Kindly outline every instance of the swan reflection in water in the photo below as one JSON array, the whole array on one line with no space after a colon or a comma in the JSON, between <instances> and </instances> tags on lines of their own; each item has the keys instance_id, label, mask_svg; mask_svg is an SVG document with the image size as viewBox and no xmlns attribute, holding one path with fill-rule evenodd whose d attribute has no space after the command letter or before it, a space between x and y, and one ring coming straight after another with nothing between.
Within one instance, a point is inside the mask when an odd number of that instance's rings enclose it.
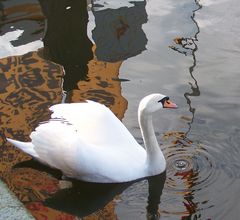
<instances>
[{"instance_id":1,"label":"swan reflection in water","mask_svg":"<svg viewBox=\"0 0 240 220\"><path fill-rule=\"evenodd\" d=\"M73 180L73 184L71 188L63 189L59 191L50 198L46 199L44 203L49 207L74 215L81 217L87 216L103 208L117 196L133 184L138 181L134 181L125 183L91 183ZM146 207L147 213L147 219L160 219L159 207L160 199L166 178L166 172L162 173L162 174L142 179L148 181L148 203Z\"/></svg>"}]
</instances>

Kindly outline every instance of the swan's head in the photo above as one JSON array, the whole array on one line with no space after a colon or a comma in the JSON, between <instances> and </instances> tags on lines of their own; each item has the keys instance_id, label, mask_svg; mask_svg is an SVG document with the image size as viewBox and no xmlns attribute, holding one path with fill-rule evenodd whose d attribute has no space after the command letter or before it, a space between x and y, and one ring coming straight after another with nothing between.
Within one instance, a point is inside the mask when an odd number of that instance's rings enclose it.
<instances>
[{"instance_id":1,"label":"swan's head","mask_svg":"<svg viewBox=\"0 0 240 220\"><path fill-rule=\"evenodd\" d=\"M165 108L172 109L176 109L177 107L177 105L171 101L170 101L169 97L162 94L156 93L158 94L152 94L145 97L140 101L139 107L138 109L139 113L142 112L143 112L146 114L151 114L161 109Z\"/></svg>"}]
</instances>

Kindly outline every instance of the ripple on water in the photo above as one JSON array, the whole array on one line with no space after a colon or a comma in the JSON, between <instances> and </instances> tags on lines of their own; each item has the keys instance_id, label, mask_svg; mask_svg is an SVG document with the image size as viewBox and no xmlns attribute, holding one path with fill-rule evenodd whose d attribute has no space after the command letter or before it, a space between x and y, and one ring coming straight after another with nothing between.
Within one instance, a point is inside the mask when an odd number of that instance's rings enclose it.
<instances>
[{"instance_id":1,"label":"ripple on water","mask_svg":"<svg viewBox=\"0 0 240 220\"><path fill-rule=\"evenodd\" d=\"M235 139L233 143L228 143L228 146L220 145L222 146L216 145L214 146L209 143L194 143L185 139L180 135L175 135L176 139L173 145L165 146L163 149L167 162L167 177L161 201L161 212L164 214L171 214L185 216L191 216L203 210L211 209L215 216L224 216L224 213L229 212L222 206L227 203L233 203L226 206L230 207L235 204L231 197L231 187L236 187L235 179L240 177L236 176L240 168L239 162L233 160L240 157L239 151L236 145L234 148ZM238 157L231 155L235 150L238 153ZM226 152L229 147L231 144L231 152ZM228 142L233 141L231 137ZM218 209L213 212L213 208Z\"/></svg>"}]
</instances>

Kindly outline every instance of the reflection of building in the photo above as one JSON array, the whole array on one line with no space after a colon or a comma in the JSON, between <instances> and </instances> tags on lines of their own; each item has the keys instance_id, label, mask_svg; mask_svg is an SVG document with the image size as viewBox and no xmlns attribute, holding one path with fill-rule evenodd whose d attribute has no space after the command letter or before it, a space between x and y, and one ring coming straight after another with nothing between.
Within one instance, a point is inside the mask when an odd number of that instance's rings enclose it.
<instances>
[{"instance_id":1,"label":"reflection of building","mask_svg":"<svg viewBox=\"0 0 240 220\"><path fill-rule=\"evenodd\" d=\"M44 17L40 9L40 7L36 0L29 0L28 2L24 1L25 2L17 1L1 1L0 10L0 25L1 29L0 31L1 35L6 33L10 30L14 31L15 30L24 30L20 37L16 40L11 43L15 46L23 45L31 42L39 41L37 46L41 45L39 39L42 35Z\"/></svg>"},{"instance_id":2,"label":"reflection of building","mask_svg":"<svg viewBox=\"0 0 240 220\"><path fill-rule=\"evenodd\" d=\"M193 60L193 64L189 67L189 73L191 78L193 79L194 83L189 83L191 87L192 92L185 92L184 96L189 106L189 110L192 114L192 118L190 122L188 123L189 127L188 131L185 134L186 137L191 130L191 126L194 120L195 112L195 108L192 107L190 97L193 96L200 96L200 89L197 81L193 74L196 66L196 58L195 54L198 49L197 44L198 39L197 37L200 32L199 26L198 25L195 19L195 12L201 9L202 6L199 3L199 1L195 0L196 5L196 9L194 10L193 11L191 18L192 22L196 25L197 30L194 35L194 37L176 37L174 40L174 45L171 45L170 48L176 51L181 54L184 54L185 56L189 55L192 56Z\"/></svg>"},{"instance_id":3,"label":"reflection of building","mask_svg":"<svg viewBox=\"0 0 240 220\"><path fill-rule=\"evenodd\" d=\"M127 7L129 8L134 6L136 2L143 2L146 0L123 0L119 1L113 0L87 0L92 2L92 6L95 12L96 11L97 11L109 9L118 9L123 7Z\"/></svg>"},{"instance_id":4,"label":"reflection of building","mask_svg":"<svg viewBox=\"0 0 240 220\"><path fill-rule=\"evenodd\" d=\"M7 183L9 187L26 206L36 218L40 218L45 217L51 219L57 219L62 218L75 219L75 217L49 208L43 205L42 201L58 190L58 181L46 173L27 168L16 169L12 169L12 166L19 162L27 160L30 157L16 149L5 141L5 136L20 140L28 140L30 132L42 121L49 119L48 107L62 101L62 80L64 73L63 68L55 62L61 63L64 67L66 73L69 78L65 78L65 84L72 92L73 96L69 97L76 102L82 98L95 99L109 106L119 118L122 118L127 106L127 102L121 95L121 87L118 79L119 69L122 62L112 63L99 62L94 58L93 60L92 44L87 37L86 30L88 20L85 13L82 20L78 21L79 12L77 9L71 16L83 27L82 32L71 33L66 33L73 35L69 41L65 44L64 37L69 37L63 34L63 36L54 42L53 36L46 31L45 40L46 47L42 50L37 52L30 52L21 56L14 56L6 58L0 60L0 102L1 100L0 113L1 128L0 135L0 176ZM101 210L85 218L88 219L104 218L112 219L116 219L114 211L114 202L110 202ZM51 27L55 30L61 29L61 25L59 26L53 22ZM58 4L56 7L62 8L59 6L65 2L54 1ZM44 58L52 58L55 63ZM75 45L74 39L80 40ZM72 31L74 32L74 23L72 23ZM55 2L53 1L48 1L49 4Z\"/></svg>"},{"instance_id":5,"label":"reflection of building","mask_svg":"<svg viewBox=\"0 0 240 220\"><path fill-rule=\"evenodd\" d=\"M121 61L114 63L108 63L99 61L96 57L92 58L96 48L92 49L92 44L87 35L88 14L86 1L75 1L77 2L61 1L61 2L54 0L49 1L39 0L42 7L43 11L47 18L47 22L46 33L44 37L44 55L53 61L63 65L65 72L63 88L68 91L67 96L67 102L77 102L82 99L90 99L98 101L110 107L119 118L123 118L123 116L127 106L127 102L121 95L121 86L118 77Z\"/></svg>"},{"instance_id":6,"label":"reflection of building","mask_svg":"<svg viewBox=\"0 0 240 220\"><path fill-rule=\"evenodd\" d=\"M50 113L48 109L50 105L61 102L62 92L61 88L63 71L61 66L49 61L44 60L41 56L41 51L37 52L30 52L22 56L14 56L6 58L0 60L0 100L1 104L0 109L1 132L0 147L0 177L6 182L9 187L25 205L33 202L40 201L53 190L57 190L57 181L46 174L29 169L12 169L12 166L21 161L29 159L30 157L18 150L8 143L5 142L5 137L10 137L21 140L28 141L30 132L38 125L39 121L48 119Z\"/></svg>"},{"instance_id":7,"label":"reflection of building","mask_svg":"<svg viewBox=\"0 0 240 220\"><path fill-rule=\"evenodd\" d=\"M197 9L193 11L191 18L194 24L196 25L197 31L193 37L177 37L173 40L175 45L170 46L170 48L176 51L181 54L192 56L193 63L189 68L189 73L194 83L189 83L192 91L190 92L185 92L184 96L189 106L189 112L191 112L192 116L190 120L186 117L185 118L188 122L189 128L182 137L186 142L187 136L191 131L191 127L194 121L195 111L196 109L192 107L191 100L191 96L200 96L200 89L197 81L194 75L194 72L197 62L195 54L198 49L196 41L198 40L197 36L200 31L197 23L194 18L195 18L195 12L200 9L201 9L201 5L196 1L195 1ZM184 192L182 192L183 198L182 202L185 207L186 211L182 215L181 219L183 220L194 219L198 219L197 214L196 214L199 208L199 203L194 201L194 192L193 188L197 179L200 173L193 170L194 169L190 169L184 172L180 172L175 174L176 177L180 177L187 190ZM188 144L192 144L191 140ZM186 148L188 146L182 146Z\"/></svg>"},{"instance_id":8,"label":"reflection of building","mask_svg":"<svg viewBox=\"0 0 240 220\"><path fill-rule=\"evenodd\" d=\"M189 74L192 79L193 83L190 82L191 92L185 92L184 95L189 106L189 111L192 115L191 119L187 117L181 117L188 123L189 127L187 131L181 134L174 142L180 144L174 148L179 153L181 148L185 148L189 155L184 156L182 162L187 162L189 167L185 169L181 170L175 170L174 177L168 177L174 180L176 184L181 185L182 183L183 188L178 194L182 196L179 203L183 203L182 204L184 211L180 212L182 220L195 219L201 219L201 214L198 213L200 205L200 202L197 201L194 188L200 175L200 170L194 169L194 162L192 159L188 162L188 158L189 156L193 158L196 151L195 148L193 153L188 148L194 143L186 138L191 131L191 127L194 122L195 110L196 110L193 106L192 108L191 99L192 96L200 96L200 89L197 81L194 75L194 73L197 62L195 54L198 49L197 42L198 39L197 36L200 31L198 25L194 19L195 15L195 11L201 8L197 0L196 3L197 9L193 11L191 18L194 24L196 25L197 31L194 35L194 37L176 37L174 40L174 45L170 46L170 48L177 52L186 56L192 56L192 64L189 68ZM178 156L176 152L177 156L181 161L180 153ZM178 188L177 185L174 187ZM186 141L188 143L183 143Z\"/></svg>"},{"instance_id":9,"label":"reflection of building","mask_svg":"<svg viewBox=\"0 0 240 220\"><path fill-rule=\"evenodd\" d=\"M1 124L0 137L0 176L6 182L8 186L26 206L31 213L38 219L44 218L51 219L75 219L74 216L54 210L43 205L42 201L58 190L58 180L43 172L28 168L14 169L11 167L21 161L29 160L30 157L21 152L5 141L5 137L11 137L15 139L28 141L30 132L41 122L48 119L50 115L48 107L54 104L61 102L62 96L62 78L64 73L61 66L50 61L43 59L41 55L41 51L36 52L31 52L21 56L10 57L0 60L0 100L1 104L0 109L0 118ZM90 219L103 218L107 215L111 219L116 219L114 211L114 203L110 202L103 209L85 218ZM75 99L79 101L79 93Z\"/></svg>"},{"instance_id":10,"label":"reflection of building","mask_svg":"<svg viewBox=\"0 0 240 220\"><path fill-rule=\"evenodd\" d=\"M198 177L198 172L194 172L192 169L185 172L180 172L175 174L175 176L180 176L187 190L184 192L182 192L183 198L183 205L185 206L186 210L186 215L183 215L180 219L185 220L189 219L189 216L194 216L198 209L198 204L194 202L194 192L191 188L195 185L195 182Z\"/></svg>"},{"instance_id":11,"label":"reflection of building","mask_svg":"<svg viewBox=\"0 0 240 220\"><path fill-rule=\"evenodd\" d=\"M46 120L48 116L48 107L54 103L58 103L61 99L61 87L63 71L60 65L44 60L41 56L41 51L36 52L30 52L22 56L16 56L5 58L0 60L0 97L1 103L0 112L1 126L2 128L7 127L5 131L9 136L13 136L16 138L24 140L28 136L29 132L37 126L40 120Z\"/></svg>"},{"instance_id":12,"label":"reflection of building","mask_svg":"<svg viewBox=\"0 0 240 220\"><path fill-rule=\"evenodd\" d=\"M196 185L199 179L199 170L195 164L194 159L194 154L196 151L197 146L189 139L185 137L185 132L167 132L164 136L164 141L169 151L166 156L168 162L167 173L167 187L169 191L168 194L169 201L173 201L170 199L174 199L175 203L169 204L174 206L172 208L168 208L168 204L166 204L166 212L164 213L169 213L173 214L178 215L179 219L185 220L192 219L196 219L196 213L199 209L199 202L196 202L195 190L193 189Z\"/></svg>"},{"instance_id":13,"label":"reflection of building","mask_svg":"<svg viewBox=\"0 0 240 220\"><path fill-rule=\"evenodd\" d=\"M39 0L44 14L46 17L46 28L45 35L43 39L44 45L44 53L45 57L63 66L66 74L64 78L64 90L69 91L73 89L77 88L76 83L80 80L86 80L88 71L88 61L93 58L92 49L92 43L89 39L87 35L87 27L88 19L87 4L85 0L77 1L59 0Z\"/></svg>"},{"instance_id":14,"label":"reflection of building","mask_svg":"<svg viewBox=\"0 0 240 220\"><path fill-rule=\"evenodd\" d=\"M11 189L26 206L36 218L63 219L75 219L75 217L57 211L44 206L42 201L58 190L58 181L46 173L27 168L12 169L12 166L19 162L29 159L29 157L5 142L5 136L21 140L28 140L30 132L42 121L49 118L48 106L62 101L62 80L65 69L64 87L68 92L67 101L76 102L82 99L91 99L106 104L121 120L127 107L127 102L121 94L121 80L119 80L119 70L123 59L136 55L144 50L147 40L140 26L146 21L145 2L136 3L131 10L127 8L116 11L121 17L115 24L116 35L112 35L122 43L125 52L120 55L112 53L113 59L107 60L112 62L101 61L95 55L96 48L87 37L87 27L88 17L85 1L71 1L69 6L69 1L47 0L39 0L40 5L34 4L13 5L8 11L8 16L18 12L27 15L11 21L10 17L4 16L4 26L11 25L15 22L22 24L27 21L37 21L41 20L37 35L42 35L44 14L47 19L47 27L44 39L44 49L37 52L30 52L21 56L14 56L6 58L0 60L0 119L1 123L0 140L0 175ZM110 202L105 208L90 216L85 219L117 219L114 210L115 202ZM32 12L40 17L30 16L25 12ZM25 38L18 42L19 45L29 38ZM24 32L24 37L33 32ZM126 48L125 42L132 44ZM115 13L110 13L114 20ZM137 13L142 13L140 17ZM43 14L39 9L42 8ZM64 68L57 64L61 64Z\"/></svg>"},{"instance_id":15,"label":"reflection of building","mask_svg":"<svg viewBox=\"0 0 240 220\"><path fill-rule=\"evenodd\" d=\"M121 61L139 54L146 49L147 38L145 34L142 29L142 25L147 22L147 15L145 7L147 1L136 2L132 1L133 7L123 7L116 9L107 9L99 11L93 11L95 19L96 26L93 32L93 38L95 42L97 47L96 52L97 59L103 61L112 62Z\"/></svg>"},{"instance_id":16,"label":"reflection of building","mask_svg":"<svg viewBox=\"0 0 240 220\"><path fill-rule=\"evenodd\" d=\"M21 55L26 53L30 51L36 50L42 47L42 43L39 39L42 37L42 33L44 21L44 17L36 0L29 0L28 2L16 1L1 1L0 6L0 58L11 56Z\"/></svg>"},{"instance_id":17,"label":"reflection of building","mask_svg":"<svg viewBox=\"0 0 240 220\"><path fill-rule=\"evenodd\" d=\"M119 119L122 119L127 108L127 102L125 98L121 94L121 83L118 78L119 72L120 67L122 63L121 61L113 63L99 61L95 58L89 62L88 67L89 68L88 75L88 81L78 81L77 85L78 89L71 91L68 96L68 102L77 102L81 99L90 99L104 104L110 108L115 114Z\"/></svg>"}]
</instances>

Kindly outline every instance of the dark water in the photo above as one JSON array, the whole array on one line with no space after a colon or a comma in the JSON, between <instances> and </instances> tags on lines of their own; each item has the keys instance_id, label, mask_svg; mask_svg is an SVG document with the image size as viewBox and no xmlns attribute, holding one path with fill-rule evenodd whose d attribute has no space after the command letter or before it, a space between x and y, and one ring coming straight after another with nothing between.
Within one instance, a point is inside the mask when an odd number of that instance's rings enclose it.
<instances>
[{"instance_id":1,"label":"dark water","mask_svg":"<svg viewBox=\"0 0 240 220\"><path fill-rule=\"evenodd\" d=\"M206 219L239 219L240 210L240 177L239 173L240 167L239 159L240 153L240 110L240 90L239 65L240 49L239 26L240 11L237 0L221 1L204 0L200 1L190 0L175 1L171 0L156 0L133 2L104 1L109 4L102 5L102 1L97 1L90 7L86 2L56 1L17 1L9 0L1 3L1 25L0 52L1 58L23 54L43 47L43 59L62 65L66 74L64 78L63 88L68 91L66 101L77 101L83 98L90 98L108 105L129 129L141 144L142 141L136 115L138 102L144 96L153 92L160 92L169 96L178 104L179 109L155 114L155 121L156 134L166 157L168 165L165 184L162 192L164 178L153 180L148 190L148 181L144 180L112 189L105 190L100 187L93 195L99 195L97 201L105 200L102 205L112 200L114 217L118 219L146 219L146 207L149 203L149 190L154 189L150 195L155 195L153 212L158 213L156 206L161 201L159 207L160 219ZM48 84L46 94L55 94L46 99L44 107L61 101L61 95L57 89L57 84ZM7 122L3 131L11 133L14 137L27 138L28 134L41 119L41 115L32 114L37 118L23 133L9 132ZM76 197L69 201L66 211L78 215L79 206L74 209L76 203L82 204ZM90 208L92 196L83 196L89 203L87 216L102 207L98 204ZM2 97L6 93L4 85L11 86L3 76L0 85ZM90 192L91 186L83 185L73 192L65 191L69 195L76 195L81 187L86 187ZM57 207L61 206L62 192L57 195ZM34 84L26 84L31 90L35 92ZM27 76L29 80L35 79L34 83L40 81L32 76ZM33 113L42 107L33 102L33 106L37 106ZM109 215L104 219L113 219L113 215ZM42 120L48 117L42 113ZM24 95L21 100L28 102ZM45 77L43 83L50 81ZM44 65L47 72L49 65ZM0 115L5 119L5 113ZM13 103L19 103L18 99Z\"/></svg>"}]
</instances>

